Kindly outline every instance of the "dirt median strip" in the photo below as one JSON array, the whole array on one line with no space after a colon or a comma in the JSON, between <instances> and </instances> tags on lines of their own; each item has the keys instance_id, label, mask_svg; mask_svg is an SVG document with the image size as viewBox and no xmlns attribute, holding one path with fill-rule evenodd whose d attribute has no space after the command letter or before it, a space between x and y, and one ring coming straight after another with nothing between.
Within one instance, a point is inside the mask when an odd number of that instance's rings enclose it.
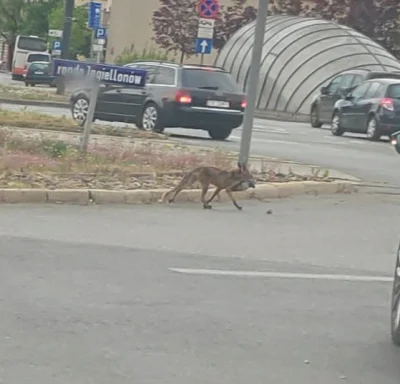
<instances>
[{"instance_id":1,"label":"dirt median strip","mask_svg":"<svg viewBox=\"0 0 400 384\"><path fill-rule=\"evenodd\" d=\"M87 205L96 204L102 205L121 204L157 204L167 189L135 190L123 190L69 189L50 190L48 189L0 189L0 202L8 204L27 203L42 203ZM353 193L357 192L357 187L354 182L340 181L327 182L307 181L302 182L274 183L267 183L259 185L254 189L236 193L237 200L256 200L263 201L272 199L292 197L298 195L310 195L348 193ZM200 195L201 191L199 189L183 190L176 199L176 203L196 203L200 202ZM225 194L221 193L221 202L226 202L230 198Z\"/></svg>"}]
</instances>

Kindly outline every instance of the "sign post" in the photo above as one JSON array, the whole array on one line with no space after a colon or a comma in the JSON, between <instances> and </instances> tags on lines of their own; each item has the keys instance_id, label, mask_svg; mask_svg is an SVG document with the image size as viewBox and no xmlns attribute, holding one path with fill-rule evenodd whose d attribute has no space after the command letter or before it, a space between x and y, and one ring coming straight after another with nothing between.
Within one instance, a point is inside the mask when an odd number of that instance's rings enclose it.
<instances>
[{"instance_id":1,"label":"sign post","mask_svg":"<svg viewBox=\"0 0 400 384\"><path fill-rule=\"evenodd\" d=\"M90 1L88 11L88 28L92 29L91 48L91 54L90 56L92 60L93 56L94 50L93 47L94 43L96 34L96 30L100 28L101 24L101 19L102 3L98 2Z\"/></svg>"},{"instance_id":2,"label":"sign post","mask_svg":"<svg viewBox=\"0 0 400 384\"><path fill-rule=\"evenodd\" d=\"M58 56L60 56L62 53L62 42L57 40L53 40L55 41L52 41L52 47L51 45L52 50L52 54Z\"/></svg>"},{"instance_id":3,"label":"sign post","mask_svg":"<svg viewBox=\"0 0 400 384\"><path fill-rule=\"evenodd\" d=\"M195 47L196 47L196 53L201 54L201 64L205 63L204 62L204 54L210 54L212 50L214 30L215 21L218 16L220 8L218 0L200 0L199 7L199 19L197 35Z\"/></svg>"},{"instance_id":4,"label":"sign post","mask_svg":"<svg viewBox=\"0 0 400 384\"><path fill-rule=\"evenodd\" d=\"M264 41L265 29L269 0L259 0L258 10L256 22L254 39L252 53L252 57L250 69L249 80L247 86L247 105L245 110L241 140L240 144L239 163L243 165L247 164L249 157L252 133L254 114L256 108L257 96L258 92L260 67Z\"/></svg>"},{"instance_id":5,"label":"sign post","mask_svg":"<svg viewBox=\"0 0 400 384\"><path fill-rule=\"evenodd\" d=\"M53 75L58 77L65 76L85 76L92 79L93 84L91 90L88 113L86 117L83 134L80 146L80 150L84 153L87 152L91 129L95 113L101 83L105 83L119 85L139 87L143 88L146 84L147 72L141 69L108 65L96 64L79 61L55 59L53 66Z\"/></svg>"}]
</instances>

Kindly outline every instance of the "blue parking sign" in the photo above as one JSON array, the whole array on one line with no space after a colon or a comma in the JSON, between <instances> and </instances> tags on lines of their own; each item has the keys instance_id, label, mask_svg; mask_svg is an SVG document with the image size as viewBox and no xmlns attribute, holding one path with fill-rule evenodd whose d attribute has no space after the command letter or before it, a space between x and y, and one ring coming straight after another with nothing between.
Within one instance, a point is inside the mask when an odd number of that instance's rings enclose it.
<instances>
[{"instance_id":1,"label":"blue parking sign","mask_svg":"<svg viewBox=\"0 0 400 384\"><path fill-rule=\"evenodd\" d=\"M105 39L107 36L107 29L105 28L97 28L95 32L95 38L98 39Z\"/></svg>"},{"instance_id":2,"label":"blue parking sign","mask_svg":"<svg viewBox=\"0 0 400 384\"><path fill-rule=\"evenodd\" d=\"M102 3L94 2L91 1L89 4L88 15L88 27L92 29L96 29L100 27L101 23L101 17Z\"/></svg>"}]
</instances>

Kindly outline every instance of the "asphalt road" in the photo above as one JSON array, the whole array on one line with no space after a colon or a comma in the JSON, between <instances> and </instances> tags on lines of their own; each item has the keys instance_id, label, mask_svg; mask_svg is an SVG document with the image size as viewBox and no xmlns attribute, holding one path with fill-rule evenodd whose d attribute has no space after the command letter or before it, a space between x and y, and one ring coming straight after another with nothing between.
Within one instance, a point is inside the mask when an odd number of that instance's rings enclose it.
<instances>
[{"instance_id":1,"label":"asphalt road","mask_svg":"<svg viewBox=\"0 0 400 384\"><path fill-rule=\"evenodd\" d=\"M246 202L242 213L228 205L216 204L213 211L204 211L197 205L112 207L30 206L0 206L0 382L10 384L26 382L33 384L74 383L158 383L162 384L213 383L308 383L398 384L400 379L400 350L391 345L389 331L389 305L392 273L398 237L398 214L399 198L361 195L275 201L263 204ZM294 274L281 277L244 276L241 271ZM274 209L274 215L265 215L266 208ZM229 271L236 271L237 276L229 276Z\"/></svg>"},{"instance_id":2,"label":"asphalt road","mask_svg":"<svg viewBox=\"0 0 400 384\"><path fill-rule=\"evenodd\" d=\"M273 157L326 167L352 174L370 183L387 183L400 187L400 175L397 171L400 163L400 158L386 141L376 142L370 142L363 137L354 135L341 137L332 137L328 126L324 129L315 129L304 123L295 123L255 119L253 131L252 145L251 150L253 154ZM229 140L224 142L216 142L209 139L206 132L181 129L168 129L167 132L179 135L178 139L196 144L227 148L231 150L239 150L239 146L241 134L241 129L235 130ZM29 110L56 115L70 115L70 111L56 108L24 107ZM1 107L20 111L21 106L3 104Z\"/></svg>"}]
</instances>

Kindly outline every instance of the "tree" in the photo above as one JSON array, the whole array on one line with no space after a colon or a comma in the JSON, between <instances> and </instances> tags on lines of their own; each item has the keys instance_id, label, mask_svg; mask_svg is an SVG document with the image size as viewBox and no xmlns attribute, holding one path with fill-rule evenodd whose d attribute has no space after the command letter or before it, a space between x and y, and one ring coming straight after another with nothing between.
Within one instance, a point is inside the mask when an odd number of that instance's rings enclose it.
<instances>
[{"instance_id":1,"label":"tree","mask_svg":"<svg viewBox=\"0 0 400 384\"><path fill-rule=\"evenodd\" d=\"M37 0L32 2L25 6L24 12L25 20L20 31L22 34L35 35L42 37L47 37L49 28L49 16L53 11L55 9L59 7L64 7L64 0Z\"/></svg>"},{"instance_id":2,"label":"tree","mask_svg":"<svg viewBox=\"0 0 400 384\"><path fill-rule=\"evenodd\" d=\"M23 0L0 0L0 33L6 40L8 45L13 45L17 36L21 30L25 20L24 13L24 8L30 3Z\"/></svg>"},{"instance_id":3,"label":"tree","mask_svg":"<svg viewBox=\"0 0 400 384\"><path fill-rule=\"evenodd\" d=\"M154 34L154 40L159 46L167 51L176 54L180 53L180 63L182 63L185 57L189 57L194 54L194 46L198 24L198 17L197 12L198 0L160 0L162 6L153 13L152 22L152 26Z\"/></svg>"},{"instance_id":4,"label":"tree","mask_svg":"<svg viewBox=\"0 0 400 384\"><path fill-rule=\"evenodd\" d=\"M215 23L214 40L214 47L218 49L222 48L224 45L235 32L245 25L255 20L257 15L257 9L252 6L248 5L246 0L233 0L231 6L224 7L222 6L219 16Z\"/></svg>"},{"instance_id":5,"label":"tree","mask_svg":"<svg viewBox=\"0 0 400 384\"><path fill-rule=\"evenodd\" d=\"M272 0L270 3L270 11L273 15L278 14L297 16L302 14L305 6L302 0Z\"/></svg>"},{"instance_id":6,"label":"tree","mask_svg":"<svg viewBox=\"0 0 400 384\"><path fill-rule=\"evenodd\" d=\"M91 31L87 28L86 24L88 17L88 10L84 7L76 7L73 14L74 20L72 26L70 45L70 53L72 57L76 57L78 55L83 55L87 57L90 55L91 37ZM63 2L58 6L50 13L49 18L49 29L63 29L64 21L64 6Z\"/></svg>"},{"instance_id":7,"label":"tree","mask_svg":"<svg viewBox=\"0 0 400 384\"><path fill-rule=\"evenodd\" d=\"M160 0L161 7L153 13L152 24L154 35L154 41L162 48L169 52L180 53L180 62L182 63L185 57L189 57L194 54L194 44L197 36L198 22L199 17L198 12L199 0ZM247 5L247 0L233 0L232 6L222 7L215 24L213 44L215 49L220 49L233 34L244 25L252 21L256 18L257 11L254 7Z\"/></svg>"}]
</instances>

